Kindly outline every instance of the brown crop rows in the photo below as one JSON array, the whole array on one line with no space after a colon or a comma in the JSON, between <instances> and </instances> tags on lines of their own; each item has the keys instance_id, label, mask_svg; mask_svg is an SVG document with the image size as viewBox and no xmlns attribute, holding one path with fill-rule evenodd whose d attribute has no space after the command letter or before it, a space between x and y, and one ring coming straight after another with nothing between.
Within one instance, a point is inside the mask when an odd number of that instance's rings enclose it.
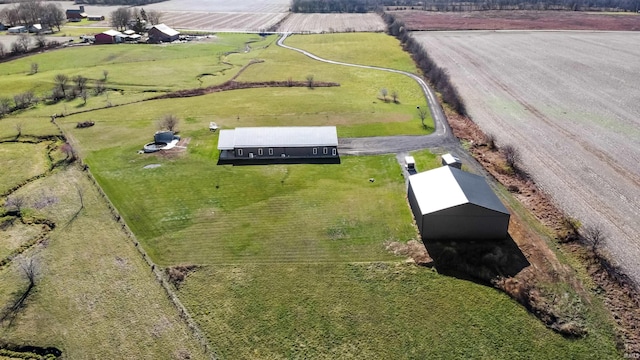
<instances>
[{"instance_id":1,"label":"brown crop rows","mask_svg":"<svg viewBox=\"0 0 640 360\"><path fill-rule=\"evenodd\" d=\"M447 70L467 105L469 115L484 131L495 135L499 145L512 144L520 149L523 168L531 174L542 190L549 194L564 211L584 224L602 225L607 234L606 247L635 281L640 283L640 166L640 101L640 90L637 85L640 81L640 48L634 45L640 41L640 32L462 32L413 33L439 65Z\"/></svg>"}]
</instances>

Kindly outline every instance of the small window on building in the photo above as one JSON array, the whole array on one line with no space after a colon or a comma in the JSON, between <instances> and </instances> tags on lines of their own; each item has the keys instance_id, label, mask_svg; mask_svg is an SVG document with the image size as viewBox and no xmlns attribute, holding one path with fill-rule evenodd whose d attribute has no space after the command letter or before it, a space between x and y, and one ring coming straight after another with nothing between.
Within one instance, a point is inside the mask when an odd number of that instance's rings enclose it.
<instances>
[{"instance_id":1,"label":"small window on building","mask_svg":"<svg viewBox=\"0 0 640 360\"><path fill-rule=\"evenodd\" d=\"M237 149L237 154L238 156L242 156L243 154L243 150L241 149Z\"/></svg>"},{"instance_id":2,"label":"small window on building","mask_svg":"<svg viewBox=\"0 0 640 360\"><path fill-rule=\"evenodd\" d=\"M317 148L313 148L313 151L312 151L314 155L317 155L318 151L318 149Z\"/></svg>"},{"instance_id":3,"label":"small window on building","mask_svg":"<svg viewBox=\"0 0 640 360\"><path fill-rule=\"evenodd\" d=\"M324 155L328 154L328 149L329 148L325 147L323 149L323 154L326 154Z\"/></svg>"},{"instance_id":4,"label":"small window on building","mask_svg":"<svg viewBox=\"0 0 640 360\"><path fill-rule=\"evenodd\" d=\"M269 148L268 150L268 154L270 155L274 155L272 154L274 153L272 148Z\"/></svg>"},{"instance_id":5,"label":"small window on building","mask_svg":"<svg viewBox=\"0 0 640 360\"><path fill-rule=\"evenodd\" d=\"M264 149L260 148L258 150L258 155L261 155L259 156L263 155L263 150Z\"/></svg>"},{"instance_id":6,"label":"small window on building","mask_svg":"<svg viewBox=\"0 0 640 360\"><path fill-rule=\"evenodd\" d=\"M332 155L335 156L337 155L337 151L334 147L332 150Z\"/></svg>"}]
</instances>

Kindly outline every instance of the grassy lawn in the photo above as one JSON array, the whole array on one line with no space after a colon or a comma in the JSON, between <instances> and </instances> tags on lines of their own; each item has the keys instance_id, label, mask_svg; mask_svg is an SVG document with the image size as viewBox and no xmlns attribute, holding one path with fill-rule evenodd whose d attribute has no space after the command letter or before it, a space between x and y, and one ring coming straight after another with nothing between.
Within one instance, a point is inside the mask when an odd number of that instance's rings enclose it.
<instances>
[{"instance_id":1,"label":"grassy lawn","mask_svg":"<svg viewBox=\"0 0 640 360\"><path fill-rule=\"evenodd\" d=\"M272 41L274 37L261 38L256 35L239 36L235 34L227 38L224 34L205 42L195 42L187 44L158 46L121 44L115 45L99 45L61 49L18 59L0 65L0 97L10 97L21 92L32 90L39 96L50 91L54 85L54 77L59 74L65 74L71 79L78 74L91 80L88 85L93 86L93 81L104 78L104 70L108 71L106 86L127 91L164 91L198 87L202 85L196 78L202 74L212 74L203 78L202 87L224 82L234 75L247 60L235 61L236 55L225 54L243 49L246 41L257 41L254 46L258 49L262 43L266 44ZM30 74L32 63L37 63L39 68L38 73Z\"/></svg>"},{"instance_id":2,"label":"grassy lawn","mask_svg":"<svg viewBox=\"0 0 640 360\"><path fill-rule=\"evenodd\" d=\"M343 156L339 165L217 166L217 134L207 130L208 123L215 120L221 127L295 125L337 125L339 136L424 134L414 106L426 102L417 84L402 75L319 63L273 44L275 37L233 34L218 36L213 42L160 46L94 46L56 51L0 64L0 97L11 96L18 90L50 91L56 73L101 79L108 70L107 84L118 90L89 99L85 106L77 99L48 106L44 104L0 120L0 139L15 136L16 124L21 124L23 134L55 134L59 131L48 121L51 113L70 114L56 120L152 260L161 267L189 264L199 265L177 292L221 358L483 358L506 359L613 358L617 355L609 321L596 310L589 321L589 336L579 340L562 338L501 292L408 263L384 249L387 241L405 242L418 237L407 202L404 178L394 155L357 157ZM34 214L53 220L57 226L46 243L28 252L44 265L36 288L14 325L0 328L0 338L9 342L59 347L67 358L166 358L205 357L167 297L84 173L68 167L19 189ZM381 34L335 34L290 37L290 43L331 59L416 71L394 38ZM221 92L189 98L141 101L161 91L199 87L196 77L204 73L202 86L222 83L255 58L263 61L244 70L238 81L303 80L311 73L316 81L339 82L339 88L259 88ZM167 113L178 115L180 135L190 140L185 151L171 155L137 153L153 137L159 119ZM13 161L19 175L0 172L0 186L11 186L39 168L43 150L11 148L18 143L0 145L0 162ZM7 304L25 284L14 265L0 269L0 306ZM0 242L0 255L27 236L29 229L14 228L1 234L15 242ZM421 171L437 165L437 156L425 150L413 153ZM381 100L380 89L398 90L400 104ZM44 196L57 201L37 210L34 204ZM77 121L95 120L93 128L75 129ZM25 75L32 62L39 62L41 73ZM251 40L251 52L230 54ZM80 206L80 193L85 208L69 223Z\"/></svg>"},{"instance_id":3,"label":"grassy lawn","mask_svg":"<svg viewBox=\"0 0 640 360\"><path fill-rule=\"evenodd\" d=\"M286 41L287 45L306 50L316 55L327 59L349 63L390 68L415 73L419 73L412 59L402 49L401 45L397 39L384 33L335 33L331 34L290 35Z\"/></svg>"},{"instance_id":4,"label":"grassy lawn","mask_svg":"<svg viewBox=\"0 0 640 360\"><path fill-rule=\"evenodd\" d=\"M45 172L48 167L46 156L46 143L33 144L23 143L2 143L0 146L0 162L5 170L11 170L2 172L3 174L0 178L0 193L4 193L13 187L32 177L36 176Z\"/></svg>"},{"instance_id":5,"label":"grassy lawn","mask_svg":"<svg viewBox=\"0 0 640 360\"><path fill-rule=\"evenodd\" d=\"M174 359L181 353L190 353L192 358L203 359L200 348L193 339L144 261L113 219L104 202L84 174L74 169L68 169L33 183L20 190L17 195L25 196L30 208L39 214L54 221L58 226L45 245L37 246L27 255L38 260L41 270L34 290L13 325L1 324L0 337L6 342L59 348L67 359L98 358ZM18 276L17 264L0 270L0 300L3 308L17 291L23 290L27 282ZM50 205L39 210L33 209L33 203L45 196L55 199ZM80 206L78 191L82 192L85 208L73 223L66 225ZM4 238L11 229L0 230L0 238Z\"/></svg>"},{"instance_id":6,"label":"grassy lawn","mask_svg":"<svg viewBox=\"0 0 640 360\"><path fill-rule=\"evenodd\" d=\"M339 165L248 166L244 167L216 166L211 138L200 139L194 138L190 145L195 150L178 160L136 154L134 149L112 149L91 155L87 160L98 180L156 262L163 265L186 263L207 264L255 262L291 262L360 261L390 258L382 244L387 240L406 241L416 236L404 199L404 183L394 156L368 157L344 157ZM150 163L161 164L158 168L144 169ZM368 178L376 178L373 184Z\"/></svg>"},{"instance_id":7,"label":"grassy lawn","mask_svg":"<svg viewBox=\"0 0 640 360\"><path fill-rule=\"evenodd\" d=\"M255 359L288 358L345 359L555 359L614 358L618 357L609 329L596 328L585 340L569 340L544 327L542 323L504 294L488 287L440 275L427 268L400 262L373 262L367 263L207 266L190 275L178 293L214 344L215 350L220 359L250 358Z\"/></svg>"}]
</instances>

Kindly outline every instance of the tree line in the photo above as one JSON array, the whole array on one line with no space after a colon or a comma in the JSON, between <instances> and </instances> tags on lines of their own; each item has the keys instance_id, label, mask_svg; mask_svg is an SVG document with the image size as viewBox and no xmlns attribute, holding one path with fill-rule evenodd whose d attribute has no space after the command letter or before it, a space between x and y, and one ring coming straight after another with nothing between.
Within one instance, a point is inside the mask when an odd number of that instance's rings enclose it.
<instances>
[{"instance_id":1,"label":"tree line","mask_svg":"<svg viewBox=\"0 0 640 360\"><path fill-rule=\"evenodd\" d=\"M640 1L636 0L546 0L542 1L536 0L467 0L463 1L457 0L319 0L293 0L290 11L298 13L362 13L380 10L384 7L407 9L418 9L432 11L467 11L490 10L560 10L583 11L640 11Z\"/></svg>"},{"instance_id":2,"label":"tree line","mask_svg":"<svg viewBox=\"0 0 640 360\"><path fill-rule=\"evenodd\" d=\"M156 3L165 1L167 0L78 0L74 3L81 5L83 4L96 5L117 5L138 6Z\"/></svg>"},{"instance_id":3,"label":"tree line","mask_svg":"<svg viewBox=\"0 0 640 360\"><path fill-rule=\"evenodd\" d=\"M160 23L162 15L161 11L151 10L145 11L142 7L139 11L138 8L121 7L110 13L110 25L119 30L124 30L130 27L133 30L139 33L145 32L145 24L155 25Z\"/></svg>"},{"instance_id":4,"label":"tree line","mask_svg":"<svg viewBox=\"0 0 640 360\"><path fill-rule=\"evenodd\" d=\"M66 15L60 4L49 2L43 2L39 0L28 0L6 7L0 11L0 20L4 24L15 26L21 25L28 26L36 24L40 24L48 28L56 28L59 32L61 27L66 21Z\"/></svg>"},{"instance_id":5,"label":"tree line","mask_svg":"<svg viewBox=\"0 0 640 360\"><path fill-rule=\"evenodd\" d=\"M439 67L429 55L422 45L412 37L402 21L398 20L392 15L388 13L383 13L382 16L388 27L388 32L400 40L405 51L409 52L419 68L435 88L442 96L443 101L449 105L453 110L462 115L466 114L465 105L445 70Z\"/></svg>"}]
</instances>

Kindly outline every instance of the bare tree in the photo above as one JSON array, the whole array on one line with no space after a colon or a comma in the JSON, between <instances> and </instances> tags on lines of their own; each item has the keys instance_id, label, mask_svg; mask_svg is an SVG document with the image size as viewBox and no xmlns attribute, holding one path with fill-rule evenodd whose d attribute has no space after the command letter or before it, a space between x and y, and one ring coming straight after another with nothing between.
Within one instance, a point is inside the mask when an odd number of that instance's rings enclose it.
<instances>
[{"instance_id":1,"label":"bare tree","mask_svg":"<svg viewBox=\"0 0 640 360\"><path fill-rule=\"evenodd\" d=\"M397 90L392 90L391 95L393 102L397 104L399 102L398 97L399 99L399 94Z\"/></svg>"},{"instance_id":2,"label":"bare tree","mask_svg":"<svg viewBox=\"0 0 640 360\"><path fill-rule=\"evenodd\" d=\"M32 105L35 101L36 103L36 98L34 92L30 90L20 94L14 95L14 101L16 109L25 109Z\"/></svg>"},{"instance_id":3,"label":"bare tree","mask_svg":"<svg viewBox=\"0 0 640 360\"><path fill-rule=\"evenodd\" d=\"M31 37L28 35L23 33L18 35L18 38L15 43L17 46L18 52L24 53L27 52L31 43Z\"/></svg>"},{"instance_id":4,"label":"bare tree","mask_svg":"<svg viewBox=\"0 0 640 360\"><path fill-rule=\"evenodd\" d=\"M20 137L22 134L22 122L17 122L15 125L16 130L17 132L16 139L20 138Z\"/></svg>"},{"instance_id":5,"label":"bare tree","mask_svg":"<svg viewBox=\"0 0 640 360\"><path fill-rule=\"evenodd\" d=\"M81 97L83 101L83 105L86 105L87 100L88 96L89 96L87 91L86 90L82 90L79 95Z\"/></svg>"},{"instance_id":6,"label":"bare tree","mask_svg":"<svg viewBox=\"0 0 640 360\"><path fill-rule=\"evenodd\" d=\"M423 129L427 129L427 125L425 124L425 120L427 116L428 112L428 108L419 106L417 106L417 113L421 121L421 123L423 127Z\"/></svg>"},{"instance_id":7,"label":"bare tree","mask_svg":"<svg viewBox=\"0 0 640 360\"><path fill-rule=\"evenodd\" d=\"M159 122L158 126L161 130L165 129L174 132L176 129L179 122L179 120L177 116L172 114L165 114Z\"/></svg>"},{"instance_id":8,"label":"bare tree","mask_svg":"<svg viewBox=\"0 0 640 360\"><path fill-rule=\"evenodd\" d=\"M47 45L47 41L45 35L42 33L38 33L35 37L36 46L39 48L43 48Z\"/></svg>"},{"instance_id":9,"label":"bare tree","mask_svg":"<svg viewBox=\"0 0 640 360\"><path fill-rule=\"evenodd\" d=\"M588 225L583 227L581 232L584 239L590 247L593 252L597 253L598 249L602 246L606 239L606 235L603 229L600 225Z\"/></svg>"},{"instance_id":10,"label":"bare tree","mask_svg":"<svg viewBox=\"0 0 640 360\"><path fill-rule=\"evenodd\" d=\"M4 206L7 210L17 216L21 214L23 208L26 202L23 196L13 196L9 198L5 202Z\"/></svg>"},{"instance_id":11,"label":"bare tree","mask_svg":"<svg viewBox=\"0 0 640 360\"><path fill-rule=\"evenodd\" d=\"M496 148L495 141L495 135L491 133L485 133L484 136L484 141L487 146L490 150L494 150Z\"/></svg>"},{"instance_id":12,"label":"bare tree","mask_svg":"<svg viewBox=\"0 0 640 360\"><path fill-rule=\"evenodd\" d=\"M109 71L105 69L104 71L103 69L103 81L106 82L109 74Z\"/></svg>"},{"instance_id":13,"label":"bare tree","mask_svg":"<svg viewBox=\"0 0 640 360\"><path fill-rule=\"evenodd\" d=\"M94 86L93 91L96 96L101 94L106 90L105 85L103 80L96 80L94 84Z\"/></svg>"},{"instance_id":14,"label":"bare tree","mask_svg":"<svg viewBox=\"0 0 640 360\"><path fill-rule=\"evenodd\" d=\"M146 12L146 19L151 25L155 25L160 24L162 16L162 12L155 10L149 10L147 11Z\"/></svg>"},{"instance_id":15,"label":"bare tree","mask_svg":"<svg viewBox=\"0 0 640 360\"><path fill-rule=\"evenodd\" d=\"M10 113L11 109L11 100L8 98L0 98L0 118Z\"/></svg>"},{"instance_id":16,"label":"bare tree","mask_svg":"<svg viewBox=\"0 0 640 360\"><path fill-rule=\"evenodd\" d=\"M4 44L2 43L0 43L0 58L5 57L6 55L6 48Z\"/></svg>"},{"instance_id":17,"label":"bare tree","mask_svg":"<svg viewBox=\"0 0 640 360\"><path fill-rule=\"evenodd\" d=\"M55 83L57 88L58 88L64 98L66 95L66 86L68 82L69 78L66 74L58 74L54 77L54 81Z\"/></svg>"},{"instance_id":18,"label":"bare tree","mask_svg":"<svg viewBox=\"0 0 640 360\"><path fill-rule=\"evenodd\" d=\"M313 87L314 89L314 75L312 74L310 74L306 76L307 84L308 87L312 89Z\"/></svg>"},{"instance_id":19,"label":"bare tree","mask_svg":"<svg viewBox=\"0 0 640 360\"><path fill-rule=\"evenodd\" d=\"M513 146L509 144L502 147L502 150L504 154L507 165L513 169L513 170L517 170L518 166L520 162L520 157L518 149Z\"/></svg>"},{"instance_id":20,"label":"bare tree","mask_svg":"<svg viewBox=\"0 0 640 360\"><path fill-rule=\"evenodd\" d=\"M20 264L20 268L24 277L29 283L29 289L26 291L27 293L35 286L37 277L39 276L40 270L39 262L32 257L28 259L23 259Z\"/></svg>"},{"instance_id":21,"label":"bare tree","mask_svg":"<svg viewBox=\"0 0 640 360\"><path fill-rule=\"evenodd\" d=\"M110 22L111 26L119 30L125 30L128 24L132 17L130 9L126 7L120 7L111 13Z\"/></svg>"},{"instance_id":22,"label":"bare tree","mask_svg":"<svg viewBox=\"0 0 640 360\"><path fill-rule=\"evenodd\" d=\"M31 67L30 74L37 74L38 70L39 70L39 66L38 63L31 63Z\"/></svg>"},{"instance_id":23,"label":"bare tree","mask_svg":"<svg viewBox=\"0 0 640 360\"><path fill-rule=\"evenodd\" d=\"M59 32L61 27L66 21L66 17L65 13L60 4L52 3L48 3L44 5L44 15L42 19L41 19L43 23L52 28L55 26Z\"/></svg>"},{"instance_id":24,"label":"bare tree","mask_svg":"<svg viewBox=\"0 0 640 360\"><path fill-rule=\"evenodd\" d=\"M64 153L67 161L74 161L77 157L75 150L72 146L72 145L68 143L65 143L60 147L60 151Z\"/></svg>"},{"instance_id":25,"label":"bare tree","mask_svg":"<svg viewBox=\"0 0 640 360\"><path fill-rule=\"evenodd\" d=\"M380 91L381 96L383 97L383 101L386 102L387 102L387 100L388 90L386 88L382 88Z\"/></svg>"},{"instance_id":26,"label":"bare tree","mask_svg":"<svg viewBox=\"0 0 640 360\"><path fill-rule=\"evenodd\" d=\"M86 90L87 85L86 85L88 80L87 78L81 75L75 75L72 80L75 84L75 88L74 89L75 93L79 94Z\"/></svg>"}]
</instances>

